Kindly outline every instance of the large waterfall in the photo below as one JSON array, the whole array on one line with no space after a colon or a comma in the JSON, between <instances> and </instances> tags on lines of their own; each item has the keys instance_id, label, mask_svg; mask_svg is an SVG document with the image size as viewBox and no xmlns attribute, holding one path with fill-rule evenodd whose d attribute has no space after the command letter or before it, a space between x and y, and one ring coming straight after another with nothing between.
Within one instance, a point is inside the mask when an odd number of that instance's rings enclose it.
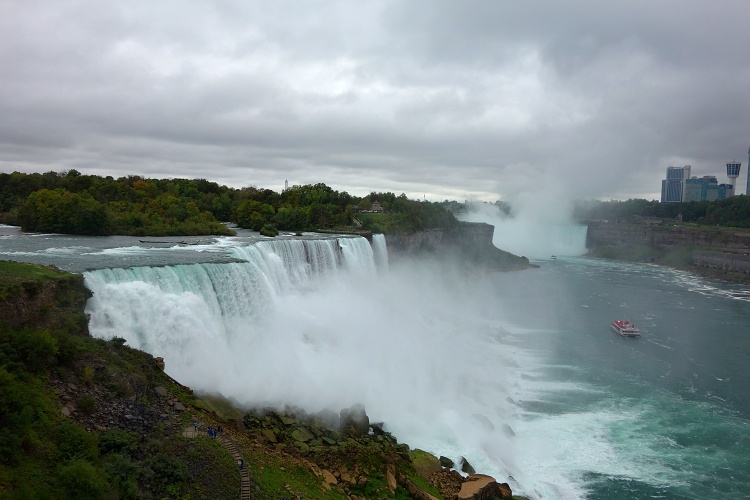
<instances>
[{"instance_id":1,"label":"large waterfall","mask_svg":"<svg viewBox=\"0 0 750 500\"><path fill-rule=\"evenodd\" d=\"M313 412L325 408L336 410L363 402L371 419L385 422L388 429L411 444L456 459L467 454L477 469L504 477L510 472L518 479L522 474L509 461L513 447L504 433L495 431L506 424L514 426L519 413L511 398L518 398L519 375L513 367L516 362L532 365L522 352L508 343L506 333L494 319L486 319L493 295L475 282L468 283L459 268L423 260L389 265L385 239L376 235L371 246L365 238L353 237L264 241L230 249L231 256L243 262L190 264L86 271L84 280L93 293L87 307L92 335L103 338L123 337L129 345L165 358L167 372L199 392L219 392L243 405L296 405Z\"/></svg>"},{"instance_id":2,"label":"large waterfall","mask_svg":"<svg viewBox=\"0 0 750 500\"><path fill-rule=\"evenodd\" d=\"M475 205L470 205L470 212L461 215L460 219L469 222L484 222L494 226L493 244L501 249L517 255L522 255L532 259L548 259L551 255L562 256L580 256L586 253L587 226L574 223L561 211L546 213L536 213L508 216L492 205Z\"/></svg>"},{"instance_id":3,"label":"large waterfall","mask_svg":"<svg viewBox=\"0 0 750 500\"><path fill-rule=\"evenodd\" d=\"M372 250L365 238L331 238L321 240L299 239L265 241L252 245L235 247L230 252L245 263L216 263L104 269L84 273L86 284L93 294L86 311L91 315L90 328L95 336L106 338L117 336L124 338L133 346L168 358L175 374L186 375L181 371L192 369L189 344L196 343L211 349L221 349L230 338L249 334L247 330L260 329L277 302L280 294L302 292L321 280L334 278L342 267L372 278L376 269Z\"/></svg>"}]
</instances>

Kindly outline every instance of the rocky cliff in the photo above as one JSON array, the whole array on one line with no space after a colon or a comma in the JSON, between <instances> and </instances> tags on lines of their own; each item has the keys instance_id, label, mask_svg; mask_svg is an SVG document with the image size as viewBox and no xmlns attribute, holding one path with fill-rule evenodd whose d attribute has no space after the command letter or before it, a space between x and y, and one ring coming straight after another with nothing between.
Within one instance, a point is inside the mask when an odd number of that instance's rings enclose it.
<instances>
[{"instance_id":1,"label":"rocky cliff","mask_svg":"<svg viewBox=\"0 0 750 500\"><path fill-rule=\"evenodd\" d=\"M0 264L0 320L10 327L28 327L55 330L88 335L88 319L83 311L90 294L83 284L83 276L65 273L49 266L32 266L3 260Z\"/></svg>"},{"instance_id":2,"label":"rocky cliff","mask_svg":"<svg viewBox=\"0 0 750 500\"><path fill-rule=\"evenodd\" d=\"M596 222L588 224L587 247L591 249L599 246L625 244L634 245L646 245L663 250L671 250L680 246L693 246L709 251L725 253L745 254L750 253L750 230L723 228L691 227L672 225L654 225L627 223Z\"/></svg>"},{"instance_id":3,"label":"rocky cliff","mask_svg":"<svg viewBox=\"0 0 750 500\"><path fill-rule=\"evenodd\" d=\"M397 258L408 255L418 255L423 254L452 257L457 257L465 261L485 266L497 270L516 270L530 268L539 266L530 264L527 258L514 255L499 249L492 244L494 227L488 224L463 222L455 227L428 230L409 233L394 233L385 235L389 255Z\"/></svg>"},{"instance_id":4,"label":"rocky cliff","mask_svg":"<svg viewBox=\"0 0 750 500\"><path fill-rule=\"evenodd\" d=\"M750 274L750 230L730 228L708 227L691 227L672 224L644 224L600 221L588 223L587 246L592 255L610 258L658 263L681 268L691 268L699 272L707 269L719 271L721 278L747 280L742 276ZM713 276L718 274L709 271Z\"/></svg>"}]
</instances>

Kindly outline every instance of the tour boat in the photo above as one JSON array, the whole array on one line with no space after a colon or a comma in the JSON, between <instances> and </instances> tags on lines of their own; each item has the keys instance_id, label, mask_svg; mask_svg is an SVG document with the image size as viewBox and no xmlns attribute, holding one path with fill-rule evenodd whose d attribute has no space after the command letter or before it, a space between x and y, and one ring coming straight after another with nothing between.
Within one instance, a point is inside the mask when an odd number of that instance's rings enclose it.
<instances>
[{"instance_id":1,"label":"tour boat","mask_svg":"<svg viewBox=\"0 0 750 500\"><path fill-rule=\"evenodd\" d=\"M624 337L640 337L640 332L636 326L632 323L627 320L616 320L611 323L611 328L614 332L619 334Z\"/></svg>"}]
</instances>

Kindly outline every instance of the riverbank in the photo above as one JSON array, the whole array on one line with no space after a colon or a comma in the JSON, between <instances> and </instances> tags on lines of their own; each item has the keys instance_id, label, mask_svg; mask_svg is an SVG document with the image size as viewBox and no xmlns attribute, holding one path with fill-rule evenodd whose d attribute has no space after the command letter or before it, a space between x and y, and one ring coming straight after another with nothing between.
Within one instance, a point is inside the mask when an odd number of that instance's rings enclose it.
<instances>
[{"instance_id":1,"label":"riverbank","mask_svg":"<svg viewBox=\"0 0 750 500\"><path fill-rule=\"evenodd\" d=\"M691 272L707 278L739 283L750 283L750 230L741 229L665 224L651 225L653 224L597 221L588 223L587 242L588 256L633 262L651 263Z\"/></svg>"}]
</instances>

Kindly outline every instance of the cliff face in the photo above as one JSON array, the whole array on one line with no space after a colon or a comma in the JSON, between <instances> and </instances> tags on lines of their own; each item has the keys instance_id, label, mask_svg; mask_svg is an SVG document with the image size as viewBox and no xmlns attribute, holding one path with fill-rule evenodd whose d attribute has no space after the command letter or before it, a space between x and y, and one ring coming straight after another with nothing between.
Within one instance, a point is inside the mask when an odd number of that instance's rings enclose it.
<instances>
[{"instance_id":1,"label":"cliff face","mask_svg":"<svg viewBox=\"0 0 750 500\"><path fill-rule=\"evenodd\" d=\"M691 268L699 273L736 281L746 281L746 275L750 274L750 230L724 228L690 227L671 225L656 225L604 222L589 223L587 237L587 246L591 253L598 256L623 260L643 261L664 264L680 268Z\"/></svg>"},{"instance_id":2,"label":"cliff face","mask_svg":"<svg viewBox=\"0 0 750 500\"><path fill-rule=\"evenodd\" d=\"M10 327L28 327L55 330L62 330L70 333L88 335L88 319L83 311L90 292L85 288L82 275L67 274L46 266L37 266L7 262L0 262L0 319ZM33 271L6 279L17 267Z\"/></svg>"},{"instance_id":3,"label":"cliff face","mask_svg":"<svg viewBox=\"0 0 750 500\"><path fill-rule=\"evenodd\" d=\"M385 234L386 243L388 247L389 254L394 257L423 254L445 256L454 256L472 263L487 266L496 270L514 270L539 267L529 263L527 258L514 255L499 249L493 245L492 241L494 232L494 226L483 223L471 223L463 222L457 227L427 230L411 233Z\"/></svg>"},{"instance_id":4,"label":"cliff face","mask_svg":"<svg viewBox=\"0 0 750 500\"><path fill-rule=\"evenodd\" d=\"M692 246L715 252L745 254L750 252L750 230L722 228L712 228L659 225L655 226L627 223L597 222L588 224L587 247L591 249L601 246L626 244L651 246L663 250L670 250L680 246Z\"/></svg>"}]
</instances>

